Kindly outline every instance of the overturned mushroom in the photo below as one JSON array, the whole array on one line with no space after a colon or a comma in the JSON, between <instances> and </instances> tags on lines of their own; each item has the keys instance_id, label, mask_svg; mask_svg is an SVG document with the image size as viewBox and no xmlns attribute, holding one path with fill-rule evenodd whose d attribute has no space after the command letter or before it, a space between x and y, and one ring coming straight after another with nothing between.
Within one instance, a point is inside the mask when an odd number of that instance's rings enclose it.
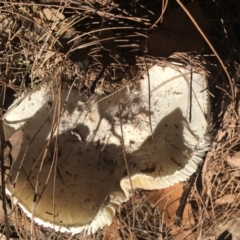
<instances>
[{"instance_id":1,"label":"overturned mushroom","mask_svg":"<svg viewBox=\"0 0 240 240\"><path fill-rule=\"evenodd\" d=\"M133 188L154 189L164 188L186 179L195 171L205 152L209 148L210 138L208 128L210 120L209 113L209 97L206 88L207 84L205 74L194 73L178 65L174 68L155 66L149 70L150 86L147 75L136 85L127 87L109 97L97 97L93 103L79 94L78 90L72 88L70 92L61 88L54 81L40 85L32 92L17 100L6 115L4 119L5 138L8 139L17 129L22 129L24 136L21 150L12 167L12 177L7 179L7 192L13 199L15 203L20 205L24 212L38 224L63 232L77 233L85 230L92 234L98 229L110 224L117 208L131 196L131 183Z\"/></svg>"}]
</instances>

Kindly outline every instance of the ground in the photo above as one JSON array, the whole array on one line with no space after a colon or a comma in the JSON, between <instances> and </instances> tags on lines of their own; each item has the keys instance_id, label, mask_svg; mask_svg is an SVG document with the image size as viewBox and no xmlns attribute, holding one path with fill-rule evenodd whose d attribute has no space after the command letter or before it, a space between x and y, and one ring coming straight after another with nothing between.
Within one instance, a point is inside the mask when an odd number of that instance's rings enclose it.
<instances>
[{"instance_id":1,"label":"ground","mask_svg":"<svg viewBox=\"0 0 240 240\"><path fill-rule=\"evenodd\" d=\"M240 2L236 1L184 1L184 9L179 0L175 2L156 1L152 4L142 0L141 5L135 2L123 3L117 1L87 1L83 4L78 1L43 0L35 1L8 1L0 2L0 67L1 115L4 116L15 98L32 89L39 84L52 78L58 78L69 87L77 88L91 99L96 94L110 94L135 81L155 63L167 66L173 62L180 62L199 70L204 70L208 76L209 86L207 90L211 94L212 144L204 159L203 163L189 181L175 185L169 189L150 191L136 190L134 204L131 199L123 205L116 215L111 226L99 231L93 236L62 234L34 224L33 239L169 239L222 239L230 233L233 237L228 239L240 239L237 229L239 216L239 140L239 50L240 39L237 34L240 28L239 19ZM17 206L11 213L11 202L5 199L3 188L1 198L8 212L12 239L30 239L31 226L30 221ZM2 232L7 234L4 207L1 217ZM1 138L2 148L2 164L4 159L3 150L7 154L8 148ZM176 226L176 214L183 217L180 226ZM183 212L177 212L180 202ZM186 15L186 10L191 13L193 19Z\"/></svg>"}]
</instances>

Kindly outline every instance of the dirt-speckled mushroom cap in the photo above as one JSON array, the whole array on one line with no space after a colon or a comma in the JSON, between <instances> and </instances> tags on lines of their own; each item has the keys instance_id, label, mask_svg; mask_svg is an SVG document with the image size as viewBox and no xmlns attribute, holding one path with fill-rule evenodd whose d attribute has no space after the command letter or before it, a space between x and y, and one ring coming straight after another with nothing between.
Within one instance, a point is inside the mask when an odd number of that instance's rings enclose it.
<instances>
[{"instance_id":1,"label":"dirt-speckled mushroom cap","mask_svg":"<svg viewBox=\"0 0 240 240\"><path fill-rule=\"evenodd\" d=\"M131 180L134 188L153 189L163 188L187 179L196 169L210 143L209 130L209 96L206 90L207 84L205 75L200 73L191 73L191 71L178 66L174 68L155 66L149 70L150 82L150 110L149 106L149 88L147 75L137 84L129 86L110 96L97 96L94 102L80 95L78 90L74 89L70 92L59 88L54 82L42 84L34 91L26 95L14 104L4 118L4 128L6 139L15 131L21 128L24 134L22 148L12 167L12 180L7 179L7 193L12 196L15 203L20 205L24 212L37 223L47 227L53 228L57 231L76 233L85 230L92 234L98 229L110 224L117 208L131 196L129 176L127 176L122 145L124 143Z\"/></svg>"}]
</instances>

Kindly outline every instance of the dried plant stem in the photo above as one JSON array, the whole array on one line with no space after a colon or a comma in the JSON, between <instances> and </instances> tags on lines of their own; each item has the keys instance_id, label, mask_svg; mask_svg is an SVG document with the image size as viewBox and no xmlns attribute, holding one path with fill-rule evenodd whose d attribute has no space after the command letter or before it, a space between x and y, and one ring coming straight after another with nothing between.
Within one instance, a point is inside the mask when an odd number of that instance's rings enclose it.
<instances>
[{"instance_id":1,"label":"dried plant stem","mask_svg":"<svg viewBox=\"0 0 240 240\"><path fill-rule=\"evenodd\" d=\"M128 167L128 163L127 161L125 148L123 132L122 121L121 116L121 112L118 93L116 90L116 99L118 104L120 120L120 124L122 140L122 145L123 153L126 169L128 176L131 188L132 193L133 193L134 193L133 189L132 180L131 182L130 172ZM135 211L136 213L135 208L136 210L135 205L135 199L134 194L133 194L132 195L133 211L133 226L132 226L134 229L135 225Z\"/></svg>"},{"instance_id":2,"label":"dried plant stem","mask_svg":"<svg viewBox=\"0 0 240 240\"><path fill-rule=\"evenodd\" d=\"M151 117L151 88L150 77L147 64L145 57L143 57L145 66L146 68L148 80L148 108L149 122L151 135L152 139L154 139L153 134L152 124Z\"/></svg>"},{"instance_id":3,"label":"dried plant stem","mask_svg":"<svg viewBox=\"0 0 240 240\"><path fill-rule=\"evenodd\" d=\"M229 81L230 86L232 95L231 99L232 97L233 103L235 100L235 93L233 84L230 76L227 70L227 68L219 55L211 43L208 39L204 32L202 31L198 24L195 20L191 14L182 3L180 0L176 0L177 2L190 19L197 29L207 43L208 45L211 49L217 58L221 65Z\"/></svg>"}]
</instances>

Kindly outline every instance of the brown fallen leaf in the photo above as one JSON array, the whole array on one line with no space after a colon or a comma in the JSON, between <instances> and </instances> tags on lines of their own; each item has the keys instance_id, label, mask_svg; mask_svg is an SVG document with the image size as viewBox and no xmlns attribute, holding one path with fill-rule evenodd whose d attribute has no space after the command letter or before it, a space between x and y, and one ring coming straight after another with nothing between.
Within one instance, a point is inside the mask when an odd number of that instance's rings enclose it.
<instances>
[{"instance_id":1,"label":"brown fallen leaf","mask_svg":"<svg viewBox=\"0 0 240 240\"><path fill-rule=\"evenodd\" d=\"M153 205L157 207L161 214L163 214L165 222L168 224L169 229L171 229L171 233L174 239L175 240L181 239L189 234L189 238L183 238L186 239L194 239L193 235L191 234L191 230L195 223L192 210L191 205L187 203L184 210L183 215L182 222L182 226L178 227L174 225L175 218L177 207L178 209L180 199L183 191L183 185L184 184L180 183L179 184L175 184L175 185L165 189L149 192L145 192L145 194L149 200Z\"/></svg>"},{"instance_id":2,"label":"brown fallen leaf","mask_svg":"<svg viewBox=\"0 0 240 240\"><path fill-rule=\"evenodd\" d=\"M114 217L114 218L111 225L104 228L104 236L103 240L122 240L120 236L117 228L118 226L118 222L116 217Z\"/></svg>"},{"instance_id":3,"label":"brown fallen leaf","mask_svg":"<svg viewBox=\"0 0 240 240\"><path fill-rule=\"evenodd\" d=\"M59 11L55 9L51 8L44 8L43 10L43 14L45 18L49 21L53 21L62 20L62 22L65 18L65 16Z\"/></svg>"},{"instance_id":4,"label":"brown fallen leaf","mask_svg":"<svg viewBox=\"0 0 240 240\"><path fill-rule=\"evenodd\" d=\"M230 156L229 154L227 157L227 164L232 168L240 167L240 152L238 152L234 153L234 154Z\"/></svg>"}]
</instances>

